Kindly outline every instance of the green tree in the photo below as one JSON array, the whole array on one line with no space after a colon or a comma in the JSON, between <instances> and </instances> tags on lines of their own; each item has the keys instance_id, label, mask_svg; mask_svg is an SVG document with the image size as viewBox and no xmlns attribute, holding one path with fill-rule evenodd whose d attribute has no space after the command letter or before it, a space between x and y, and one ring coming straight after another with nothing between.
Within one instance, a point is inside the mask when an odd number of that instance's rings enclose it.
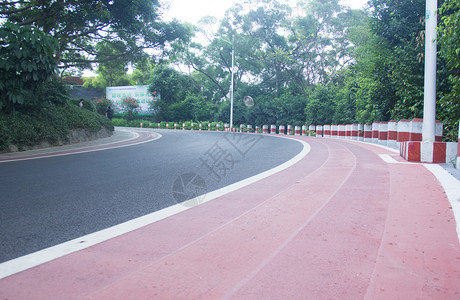
<instances>
[{"instance_id":1,"label":"green tree","mask_svg":"<svg viewBox=\"0 0 460 300\"><path fill-rule=\"evenodd\" d=\"M309 97L309 101L305 109L306 121L307 124L319 125L328 124L332 123L335 111L335 93L332 89L327 86L323 85L318 85L314 91Z\"/></svg>"},{"instance_id":2,"label":"green tree","mask_svg":"<svg viewBox=\"0 0 460 300\"><path fill-rule=\"evenodd\" d=\"M57 42L55 39L32 26L19 26L9 23L5 23L0 29L0 108L8 111L12 109L15 104L25 104L31 102L34 97L34 92L55 73L56 67L55 54L57 50Z\"/></svg>"},{"instance_id":3,"label":"green tree","mask_svg":"<svg viewBox=\"0 0 460 300\"><path fill-rule=\"evenodd\" d=\"M127 75L128 67L128 60L121 58L113 60L110 60L99 63L97 70L98 76L100 76L100 80L105 83L104 85L109 87L114 86L130 85L130 81ZM102 41L96 45L98 53L96 57L116 56L120 54L124 51L124 44L120 41Z\"/></svg>"},{"instance_id":4,"label":"green tree","mask_svg":"<svg viewBox=\"0 0 460 300\"><path fill-rule=\"evenodd\" d=\"M90 67L90 63L98 63L121 58L131 57L140 53L146 48L154 48L160 50L175 42L188 40L192 29L175 21L167 23L161 20L159 0L115 0L111 1L75 0L58 1L50 0L4 0L0 6L0 17L20 26L32 25L55 38L59 43L59 48L55 57L56 62L63 68L74 66L85 68ZM98 55L98 50L93 41L113 41L118 40L122 45L119 53L115 54Z\"/></svg>"},{"instance_id":5,"label":"green tree","mask_svg":"<svg viewBox=\"0 0 460 300\"><path fill-rule=\"evenodd\" d=\"M173 121L171 113L171 106L182 101L186 98L188 92L193 92L193 84L190 77L175 70L167 66L163 66L159 65L154 69L151 75L149 87L149 91L153 93L155 91L160 94L160 98L153 102L152 103L151 107L154 112L156 118L160 121Z\"/></svg>"},{"instance_id":6,"label":"green tree","mask_svg":"<svg viewBox=\"0 0 460 300\"><path fill-rule=\"evenodd\" d=\"M140 60L138 60L134 67L134 68L133 72L131 76L131 80L134 85L147 85L150 78L150 75L153 70L154 66L154 62L144 55Z\"/></svg>"},{"instance_id":7,"label":"green tree","mask_svg":"<svg viewBox=\"0 0 460 300\"><path fill-rule=\"evenodd\" d=\"M447 129L447 138L454 141L458 138L458 125L460 113L460 25L460 0L446 0L440 8L441 19L438 30L438 43L441 49L438 54L445 59L447 65L449 80L449 87L441 96L439 100L441 108L441 118Z\"/></svg>"}]
</instances>

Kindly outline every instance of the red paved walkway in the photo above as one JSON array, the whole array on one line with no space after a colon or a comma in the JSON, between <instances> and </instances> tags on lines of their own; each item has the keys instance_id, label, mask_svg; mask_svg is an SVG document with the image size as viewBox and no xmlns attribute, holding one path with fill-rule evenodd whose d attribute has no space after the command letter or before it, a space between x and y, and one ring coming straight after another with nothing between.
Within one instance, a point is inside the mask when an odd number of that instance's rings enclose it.
<instances>
[{"instance_id":1,"label":"red paved walkway","mask_svg":"<svg viewBox=\"0 0 460 300\"><path fill-rule=\"evenodd\" d=\"M450 205L441 186L434 176L421 165L411 164L387 164L377 154L394 154L376 146L341 140L299 137L311 144L311 152L297 164L279 173L212 201L124 235L0 280L0 299L286 299L460 299L460 252L455 222Z\"/></svg>"}]
</instances>

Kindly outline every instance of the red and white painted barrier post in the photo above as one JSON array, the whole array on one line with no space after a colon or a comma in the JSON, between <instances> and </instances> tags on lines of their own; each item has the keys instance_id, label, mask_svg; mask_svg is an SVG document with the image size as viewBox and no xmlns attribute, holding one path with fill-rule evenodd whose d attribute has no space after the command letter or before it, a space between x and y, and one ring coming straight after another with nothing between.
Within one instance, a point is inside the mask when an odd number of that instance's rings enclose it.
<instances>
[{"instance_id":1,"label":"red and white painted barrier post","mask_svg":"<svg viewBox=\"0 0 460 300\"><path fill-rule=\"evenodd\" d=\"M372 140L372 124L364 124L364 139L363 137L364 142L371 142Z\"/></svg>"},{"instance_id":2,"label":"red and white painted barrier post","mask_svg":"<svg viewBox=\"0 0 460 300\"><path fill-rule=\"evenodd\" d=\"M379 122L376 122L372 123L372 137L371 142L374 143L378 143L379 129Z\"/></svg>"},{"instance_id":3,"label":"red and white painted barrier post","mask_svg":"<svg viewBox=\"0 0 460 300\"><path fill-rule=\"evenodd\" d=\"M379 122L379 130L378 143L382 145L387 145L388 135L388 122Z\"/></svg>"},{"instance_id":4,"label":"red and white painted barrier post","mask_svg":"<svg viewBox=\"0 0 460 300\"><path fill-rule=\"evenodd\" d=\"M433 142L413 141L405 141L400 144L400 155L408 161L418 162L437 163L449 163L455 160L456 152L455 154L456 149L458 153L458 143Z\"/></svg>"},{"instance_id":5,"label":"red and white painted barrier post","mask_svg":"<svg viewBox=\"0 0 460 300\"><path fill-rule=\"evenodd\" d=\"M296 136L300 136L301 134L301 127L299 126L295 126L295 134Z\"/></svg>"},{"instance_id":6,"label":"red and white painted barrier post","mask_svg":"<svg viewBox=\"0 0 460 300\"><path fill-rule=\"evenodd\" d=\"M268 134L269 133L268 129L268 125L263 125L263 133Z\"/></svg>"},{"instance_id":7,"label":"red and white painted barrier post","mask_svg":"<svg viewBox=\"0 0 460 300\"><path fill-rule=\"evenodd\" d=\"M169 129L169 123L166 123L166 129Z\"/></svg>"},{"instance_id":8,"label":"red and white painted barrier post","mask_svg":"<svg viewBox=\"0 0 460 300\"><path fill-rule=\"evenodd\" d=\"M412 121L405 119L403 119L399 121L397 127L397 141L398 145L403 142L411 140L410 139L410 122Z\"/></svg>"},{"instance_id":9,"label":"red and white painted barrier post","mask_svg":"<svg viewBox=\"0 0 460 300\"><path fill-rule=\"evenodd\" d=\"M338 136L338 125L331 125L331 138L337 138Z\"/></svg>"},{"instance_id":10,"label":"red and white painted barrier post","mask_svg":"<svg viewBox=\"0 0 460 300\"><path fill-rule=\"evenodd\" d=\"M339 125L338 126L338 138L345 138L346 136L346 126L342 124L341 124Z\"/></svg>"},{"instance_id":11,"label":"red and white painted barrier post","mask_svg":"<svg viewBox=\"0 0 460 300\"><path fill-rule=\"evenodd\" d=\"M143 123L141 121L140 126L141 129L143 127Z\"/></svg>"},{"instance_id":12,"label":"red and white painted barrier post","mask_svg":"<svg viewBox=\"0 0 460 300\"><path fill-rule=\"evenodd\" d=\"M272 134L276 134L276 125L271 125L270 129L270 133Z\"/></svg>"},{"instance_id":13,"label":"red and white painted barrier post","mask_svg":"<svg viewBox=\"0 0 460 300\"><path fill-rule=\"evenodd\" d=\"M331 135L331 125L324 125L323 128L323 136L326 137L330 137Z\"/></svg>"},{"instance_id":14,"label":"red and white painted barrier post","mask_svg":"<svg viewBox=\"0 0 460 300\"><path fill-rule=\"evenodd\" d=\"M251 133L252 131L252 126L253 125L249 124L247 126L247 133Z\"/></svg>"},{"instance_id":15,"label":"red and white painted barrier post","mask_svg":"<svg viewBox=\"0 0 460 300\"><path fill-rule=\"evenodd\" d=\"M308 135L307 132L307 126L306 125L302 125L302 135L304 136Z\"/></svg>"},{"instance_id":16,"label":"red and white painted barrier post","mask_svg":"<svg viewBox=\"0 0 460 300\"><path fill-rule=\"evenodd\" d=\"M240 124L240 132L244 132L245 125L244 124Z\"/></svg>"},{"instance_id":17,"label":"red and white painted barrier post","mask_svg":"<svg viewBox=\"0 0 460 300\"><path fill-rule=\"evenodd\" d=\"M323 137L323 126L321 125L317 125L316 128L316 137Z\"/></svg>"},{"instance_id":18,"label":"red and white painted barrier post","mask_svg":"<svg viewBox=\"0 0 460 300\"><path fill-rule=\"evenodd\" d=\"M285 135L286 133L285 129L285 125L280 125L279 128L279 134Z\"/></svg>"},{"instance_id":19,"label":"red and white painted barrier post","mask_svg":"<svg viewBox=\"0 0 460 300\"><path fill-rule=\"evenodd\" d=\"M422 135L423 119L412 119L410 123L410 128L409 141L421 141L423 140Z\"/></svg>"},{"instance_id":20,"label":"red and white painted barrier post","mask_svg":"<svg viewBox=\"0 0 460 300\"><path fill-rule=\"evenodd\" d=\"M398 123L394 120L390 120L392 121L388 122L388 135L387 146L397 149L398 148L397 141L397 131Z\"/></svg>"},{"instance_id":21,"label":"red and white painted barrier post","mask_svg":"<svg viewBox=\"0 0 460 300\"><path fill-rule=\"evenodd\" d=\"M202 129L202 123L199 123L199 131L203 130Z\"/></svg>"},{"instance_id":22,"label":"red and white painted barrier post","mask_svg":"<svg viewBox=\"0 0 460 300\"><path fill-rule=\"evenodd\" d=\"M287 130L287 134L289 135L293 134L293 126L292 125L288 125Z\"/></svg>"},{"instance_id":23,"label":"red and white painted barrier post","mask_svg":"<svg viewBox=\"0 0 460 300\"><path fill-rule=\"evenodd\" d=\"M160 125L162 124L158 123L158 129L162 128L161 127Z\"/></svg>"},{"instance_id":24,"label":"red and white painted barrier post","mask_svg":"<svg viewBox=\"0 0 460 300\"><path fill-rule=\"evenodd\" d=\"M358 139L358 125L359 124L355 123L351 125L351 139L356 140Z\"/></svg>"},{"instance_id":25,"label":"red and white painted barrier post","mask_svg":"<svg viewBox=\"0 0 460 300\"><path fill-rule=\"evenodd\" d=\"M357 139L360 141L363 141L364 139L364 125L360 123L358 125L358 135Z\"/></svg>"},{"instance_id":26,"label":"red and white painted barrier post","mask_svg":"<svg viewBox=\"0 0 460 300\"><path fill-rule=\"evenodd\" d=\"M314 125L309 125L309 128L308 135L311 136L313 135L313 132L316 132L315 129L316 126Z\"/></svg>"},{"instance_id":27,"label":"red and white painted barrier post","mask_svg":"<svg viewBox=\"0 0 460 300\"><path fill-rule=\"evenodd\" d=\"M352 131L352 124L346 124L345 127L345 138L347 139L351 139Z\"/></svg>"},{"instance_id":28,"label":"red and white painted barrier post","mask_svg":"<svg viewBox=\"0 0 460 300\"><path fill-rule=\"evenodd\" d=\"M440 142L442 142L443 138L443 123L441 121L437 120L436 119L435 128L435 141Z\"/></svg>"}]
</instances>

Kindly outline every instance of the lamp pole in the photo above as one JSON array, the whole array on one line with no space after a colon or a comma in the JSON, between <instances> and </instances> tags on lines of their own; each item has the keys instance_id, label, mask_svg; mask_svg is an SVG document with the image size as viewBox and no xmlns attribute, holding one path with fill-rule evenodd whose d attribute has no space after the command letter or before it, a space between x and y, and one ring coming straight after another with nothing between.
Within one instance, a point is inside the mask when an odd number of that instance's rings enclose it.
<instances>
[{"instance_id":1,"label":"lamp pole","mask_svg":"<svg viewBox=\"0 0 460 300\"><path fill-rule=\"evenodd\" d=\"M424 110L423 115L422 136L423 142L435 142L435 137L436 106L436 66L437 48L436 37L437 15L436 11L437 9L437 0L426 0L426 7L425 54L424 88Z\"/></svg>"},{"instance_id":2,"label":"lamp pole","mask_svg":"<svg viewBox=\"0 0 460 300\"><path fill-rule=\"evenodd\" d=\"M231 85L230 96L231 100L230 115L230 127L232 131L233 125L233 107L234 81L234 47L232 42L232 55L231 74Z\"/></svg>"},{"instance_id":3,"label":"lamp pole","mask_svg":"<svg viewBox=\"0 0 460 300\"><path fill-rule=\"evenodd\" d=\"M221 40L231 45L232 49L231 56L232 54L231 69L231 78L230 97L231 102L230 109L230 130L232 130L233 126L233 99L234 81L234 40L234 36L232 40L233 42L233 43L221 38Z\"/></svg>"}]
</instances>

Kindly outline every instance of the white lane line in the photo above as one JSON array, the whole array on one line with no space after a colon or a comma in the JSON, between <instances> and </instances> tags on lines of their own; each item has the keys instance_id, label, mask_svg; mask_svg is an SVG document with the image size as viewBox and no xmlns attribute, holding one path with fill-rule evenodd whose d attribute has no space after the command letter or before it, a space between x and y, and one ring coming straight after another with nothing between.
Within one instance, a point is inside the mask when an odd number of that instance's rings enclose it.
<instances>
[{"instance_id":1,"label":"white lane line","mask_svg":"<svg viewBox=\"0 0 460 300\"><path fill-rule=\"evenodd\" d=\"M441 184L444 189L450 203L452 207L452 209L456 223L456 228L458 236L460 243L460 181L453 176L446 170L438 164L422 164L431 172L432 172Z\"/></svg>"},{"instance_id":2,"label":"white lane line","mask_svg":"<svg viewBox=\"0 0 460 300\"><path fill-rule=\"evenodd\" d=\"M151 139L130 144L126 145L122 145L110 147L104 147L113 144L120 143L124 143L138 138L139 136L138 132L127 130L120 130L123 131L127 131L131 132L134 136L126 140L104 144L99 145L87 146L90 147L96 147L100 146L105 148L96 149L92 149L77 151L66 153L58 153L54 154L50 153L49 155L44 153L35 155L43 155L41 156L35 156L19 158L15 159L11 159L0 161L0 163L4 163L20 161L27 160L40 159L52 157L71 155L84 153L101 151L132 146L141 144L153 141L158 139L162 137L162 135L158 133L153 133L154 137ZM64 151L71 151L70 150L61 150Z\"/></svg>"},{"instance_id":3,"label":"white lane line","mask_svg":"<svg viewBox=\"0 0 460 300\"><path fill-rule=\"evenodd\" d=\"M398 161L394 159L392 155L388 154L378 154L378 155L381 159L387 163L392 164L416 164L412 162L403 161L405 162Z\"/></svg>"},{"instance_id":4,"label":"white lane line","mask_svg":"<svg viewBox=\"0 0 460 300\"><path fill-rule=\"evenodd\" d=\"M303 145L302 151L290 160L276 167L264 172L209 193L204 196L199 196L195 198L152 213L96 232L74 239L64 243L41 250L9 261L0 264L0 279L21 272L39 265L92 246L156 222L212 200L261 180L288 168L301 160L310 152L311 148L309 144L303 141L294 139Z\"/></svg>"},{"instance_id":5,"label":"white lane line","mask_svg":"<svg viewBox=\"0 0 460 300\"><path fill-rule=\"evenodd\" d=\"M378 154L379 157L384 161L388 163L398 163L398 161L397 161L392 157L388 154Z\"/></svg>"}]
</instances>

